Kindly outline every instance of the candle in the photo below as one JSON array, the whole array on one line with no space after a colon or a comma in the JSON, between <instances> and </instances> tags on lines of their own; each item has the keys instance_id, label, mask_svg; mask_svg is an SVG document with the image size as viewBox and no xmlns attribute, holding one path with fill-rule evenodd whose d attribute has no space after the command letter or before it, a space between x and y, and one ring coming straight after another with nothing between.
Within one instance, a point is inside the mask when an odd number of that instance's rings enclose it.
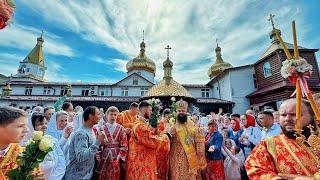
<instances>
[{"instance_id":1,"label":"candle","mask_svg":"<svg viewBox=\"0 0 320 180\"><path fill-rule=\"evenodd\" d=\"M314 100L312 96L312 94L310 91L307 95L307 97L310 103L311 107L315 114L316 118L316 120L320 121L320 114L319 109L318 109Z\"/></svg>"},{"instance_id":2,"label":"candle","mask_svg":"<svg viewBox=\"0 0 320 180\"><path fill-rule=\"evenodd\" d=\"M280 42L282 47L283 47L284 50L287 57L287 59L292 59L292 57L289 51L285 45L280 35L277 31L275 31L278 39L279 39Z\"/></svg>"},{"instance_id":3,"label":"candle","mask_svg":"<svg viewBox=\"0 0 320 180\"><path fill-rule=\"evenodd\" d=\"M301 129L301 108L302 96L300 84L300 79L297 79L296 84L296 125L295 127L296 131L300 131Z\"/></svg>"},{"instance_id":4,"label":"candle","mask_svg":"<svg viewBox=\"0 0 320 180\"><path fill-rule=\"evenodd\" d=\"M297 59L299 58L299 52L297 42L296 30L295 25L295 21L292 21L293 36L294 46L294 58Z\"/></svg>"}]
</instances>

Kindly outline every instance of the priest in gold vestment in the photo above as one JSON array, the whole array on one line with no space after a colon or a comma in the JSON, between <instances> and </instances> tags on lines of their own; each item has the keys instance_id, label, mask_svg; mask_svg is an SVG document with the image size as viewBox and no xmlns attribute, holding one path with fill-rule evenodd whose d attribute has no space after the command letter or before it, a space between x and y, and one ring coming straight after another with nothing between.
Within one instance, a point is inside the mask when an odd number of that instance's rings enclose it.
<instances>
[{"instance_id":1,"label":"priest in gold vestment","mask_svg":"<svg viewBox=\"0 0 320 180\"><path fill-rule=\"evenodd\" d=\"M301 143L297 140L295 135L296 113L296 99L290 99L285 101L284 101L279 110L280 114L280 124L283 132L284 133L278 136L267 138L257 145L248 158L245 165L249 179L297 179L302 178L309 179L318 179L320 164L320 156L319 147L317 150L310 148L308 143L305 142ZM306 101L302 101L301 108L301 120L302 134L308 139L312 133L319 134L319 128L315 126L314 114L308 102Z\"/></svg>"},{"instance_id":2,"label":"priest in gold vestment","mask_svg":"<svg viewBox=\"0 0 320 180\"><path fill-rule=\"evenodd\" d=\"M206 165L205 152L205 139L204 134L199 128L194 125L193 121L188 119L187 116L188 103L182 100L181 100L176 103L177 111L177 119L176 123L171 128L170 132L172 137L170 150L169 157L169 175L171 180L175 180L179 179L184 180L190 180L201 179L201 170L205 169Z\"/></svg>"}]
</instances>

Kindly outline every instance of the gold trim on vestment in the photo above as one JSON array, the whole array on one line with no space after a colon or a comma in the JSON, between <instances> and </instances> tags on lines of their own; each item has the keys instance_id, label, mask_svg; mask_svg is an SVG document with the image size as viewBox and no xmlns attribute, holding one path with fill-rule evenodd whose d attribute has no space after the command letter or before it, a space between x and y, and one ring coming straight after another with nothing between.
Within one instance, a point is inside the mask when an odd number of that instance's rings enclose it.
<instances>
[{"instance_id":1,"label":"gold trim on vestment","mask_svg":"<svg viewBox=\"0 0 320 180\"><path fill-rule=\"evenodd\" d=\"M307 176L311 176L311 174L302 163L300 160L290 148L288 144L282 135L280 135L280 139L283 143L285 146L285 147L293 158L298 164L302 169Z\"/></svg>"}]
</instances>

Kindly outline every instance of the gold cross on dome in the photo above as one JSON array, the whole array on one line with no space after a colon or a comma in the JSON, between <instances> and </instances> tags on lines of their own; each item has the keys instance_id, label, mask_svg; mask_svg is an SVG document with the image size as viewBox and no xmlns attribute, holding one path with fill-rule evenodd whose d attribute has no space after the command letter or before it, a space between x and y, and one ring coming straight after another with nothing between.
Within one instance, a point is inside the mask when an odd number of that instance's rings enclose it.
<instances>
[{"instance_id":1,"label":"gold cross on dome","mask_svg":"<svg viewBox=\"0 0 320 180\"><path fill-rule=\"evenodd\" d=\"M167 57L169 57L169 50L173 49L171 47L170 48L168 44L166 48L165 48L167 51Z\"/></svg>"}]
</instances>

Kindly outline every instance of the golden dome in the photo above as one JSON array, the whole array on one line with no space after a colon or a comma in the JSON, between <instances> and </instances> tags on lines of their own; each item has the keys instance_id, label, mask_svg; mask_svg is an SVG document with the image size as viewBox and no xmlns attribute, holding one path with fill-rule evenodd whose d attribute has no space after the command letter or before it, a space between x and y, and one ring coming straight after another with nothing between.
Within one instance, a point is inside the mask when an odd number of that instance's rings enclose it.
<instances>
[{"instance_id":1,"label":"golden dome","mask_svg":"<svg viewBox=\"0 0 320 180\"><path fill-rule=\"evenodd\" d=\"M217 44L216 50L215 48L216 54L216 60L214 64L209 68L208 72L208 76L211 78L212 78L218 75L226 69L233 67L230 63L224 62L221 56L221 49Z\"/></svg>"},{"instance_id":2,"label":"golden dome","mask_svg":"<svg viewBox=\"0 0 320 180\"><path fill-rule=\"evenodd\" d=\"M164 79L162 80L151 88L145 95L144 97L161 97L167 96L182 97L186 97L193 98L189 92L181 85L177 82L171 78L169 83L166 83L166 80Z\"/></svg>"},{"instance_id":3,"label":"golden dome","mask_svg":"<svg viewBox=\"0 0 320 180\"><path fill-rule=\"evenodd\" d=\"M150 72L154 74L155 74L156 68L156 67L155 63L151 59L146 56L145 51L145 43L142 41L140 45L140 54L135 58L129 61L126 65L126 67L127 71L136 70L145 70Z\"/></svg>"}]
</instances>

